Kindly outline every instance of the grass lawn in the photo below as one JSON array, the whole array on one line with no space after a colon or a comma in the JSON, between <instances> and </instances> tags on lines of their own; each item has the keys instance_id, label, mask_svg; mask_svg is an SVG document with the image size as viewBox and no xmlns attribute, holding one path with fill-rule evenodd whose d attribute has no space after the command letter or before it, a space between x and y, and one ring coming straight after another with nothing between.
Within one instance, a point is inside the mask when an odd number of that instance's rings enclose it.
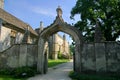
<instances>
[{"instance_id":1,"label":"grass lawn","mask_svg":"<svg viewBox=\"0 0 120 80\"><path fill-rule=\"evenodd\" d=\"M70 60L66 59L61 59L53 60L49 59L48 62L48 67L52 67L62 63L68 62Z\"/></svg>"}]
</instances>

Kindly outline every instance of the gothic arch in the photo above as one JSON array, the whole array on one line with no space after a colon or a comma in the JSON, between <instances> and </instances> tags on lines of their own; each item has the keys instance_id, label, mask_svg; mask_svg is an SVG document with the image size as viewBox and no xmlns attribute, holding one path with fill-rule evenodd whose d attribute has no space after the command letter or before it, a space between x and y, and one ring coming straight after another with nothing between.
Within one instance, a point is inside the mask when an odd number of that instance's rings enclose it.
<instances>
[{"instance_id":1,"label":"gothic arch","mask_svg":"<svg viewBox=\"0 0 120 80\"><path fill-rule=\"evenodd\" d=\"M62 18L62 14L61 16L62 11L61 8L57 8L57 16L54 22L49 26L42 31L39 36L38 47L38 60L37 67L38 71L42 73L43 74L44 72L45 74L47 70L47 66L45 65L47 65L45 52L46 46L45 46L47 39L48 41L49 36L50 36L57 32L61 31L66 33L72 36L75 42L75 64L74 68L75 66L75 71L77 72L81 72L81 62L82 64L81 59L83 58L81 58L83 43L83 38L81 33L78 29L73 26L70 25L65 22L64 21Z\"/></svg>"}]
</instances>

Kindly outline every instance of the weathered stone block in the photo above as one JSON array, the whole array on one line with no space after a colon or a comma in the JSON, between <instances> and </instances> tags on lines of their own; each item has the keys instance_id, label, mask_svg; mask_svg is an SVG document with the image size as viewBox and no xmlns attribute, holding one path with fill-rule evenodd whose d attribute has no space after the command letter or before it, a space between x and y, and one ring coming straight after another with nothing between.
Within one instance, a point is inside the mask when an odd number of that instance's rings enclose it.
<instances>
[{"instance_id":1,"label":"weathered stone block","mask_svg":"<svg viewBox=\"0 0 120 80\"><path fill-rule=\"evenodd\" d=\"M95 47L96 61L96 71L99 72L106 72L106 62L105 49L105 44L103 43L95 43Z\"/></svg>"},{"instance_id":2,"label":"weathered stone block","mask_svg":"<svg viewBox=\"0 0 120 80\"><path fill-rule=\"evenodd\" d=\"M117 61L117 72L120 73L120 43L116 43L115 46L117 58L116 57Z\"/></svg>"},{"instance_id":3,"label":"weathered stone block","mask_svg":"<svg viewBox=\"0 0 120 80\"><path fill-rule=\"evenodd\" d=\"M82 68L82 71L85 71L85 67L84 64L86 61L86 55L87 51L86 53L87 49L87 44L84 44L82 53L81 57L82 55L82 66L81 64ZM74 58L75 58L75 57L74 56Z\"/></svg>"},{"instance_id":4,"label":"weathered stone block","mask_svg":"<svg viewBox=\"0 0 120 80\"><path fill-rule=\"evenodd\" d=\"M37 49L35 45L28 45L27 48L27 64L28 66L32 66L38 63L36 63L37 59L36 61L37 58L36 53Z\"/></svg>"},{"instance_id":5,"label":"weathered stone block","mask_svg":"<svg viewBox=\"0 0 120 80\"><path fill-rule=\"evenodd\" d=\"M107 62L107 71L109 72L113 72L117 71L117 62L118 64L117 59L117 55L116 50L115 43L109 42L107 43L106 44L106 56L107 60L106 58Z\"/></svg>"},{"instance_id":6,"label":"weathered stone block","mask_svg":"<svg viewBox=\"0 0 120 80\"><path fill-rule=\"evenodd\" d=\"M10 52L6 53L9 55L7 61L7 65L12 68L15 68L19 66L19 48L20 50L19 45L15 45L13 46L8 50Z\"/></svg>"},{"instance_id":7,"label":"weathered stone block","mask_svg":"<svg viewBox=\"0 0 120 80\"><path fill-rule=\"evenodd\" d=\"M82 68L86 71L95 71L96 70L95 63L96 65L95 61L95 57L94 48L94 44L87 44L84 46L84 50L86 50L83 55L82 57L84 58L82 58L83 62L83 67Z\"/></svg>"},{"instance_id":8,"label":"weathered stone block","mask_svg":"<svg viewBox=\"0 0 120 80\"><path fill-rule=\"evenodd\" d=\"M27 45L26 44L22 44L21 43L20 48L19 61L19 67L26 66L27 60Z\"/></svg>"},{"instance_id":9,"label":"weathered stone block","mask_svg":"<svg viewBox=\"0 0 120 80\"><path fill-rule=\"evenodd\" d=\"M3 53L1 53L0 56L0 69L6 68L7 66L6 67L7 60L7 56Z\"/></svg>"}]
</instances>

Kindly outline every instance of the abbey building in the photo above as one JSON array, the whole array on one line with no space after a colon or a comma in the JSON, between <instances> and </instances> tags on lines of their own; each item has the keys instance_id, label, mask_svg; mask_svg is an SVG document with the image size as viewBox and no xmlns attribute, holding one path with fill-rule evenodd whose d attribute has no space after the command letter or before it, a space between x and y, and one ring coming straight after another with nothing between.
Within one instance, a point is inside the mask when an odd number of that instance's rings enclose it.
<instances>
[{"instance_id":1,"label":"abbey building","mask_svg":"<svg viewBox=\"0 0 120 80\"><path fill-rule=\"evenodd\" d=\"M35 30L33 30L31 26L28 24L22 21L14 16L10 14L4 10L4 0L0 0L0 52L1 52L9 48L13 45L18 44L37 44L38 38L38 37L40 33L43 30L43 26L41 22L40 24L40 28L39 28ZM62 37L58 34L54 34L54 35L50 37L49 42L48 40L49 55L51 58L56 59L58 55L58 53L61 53L65 55L69 55L69 44L66 40L65 35Z\"/></svg>"}]
</instances>

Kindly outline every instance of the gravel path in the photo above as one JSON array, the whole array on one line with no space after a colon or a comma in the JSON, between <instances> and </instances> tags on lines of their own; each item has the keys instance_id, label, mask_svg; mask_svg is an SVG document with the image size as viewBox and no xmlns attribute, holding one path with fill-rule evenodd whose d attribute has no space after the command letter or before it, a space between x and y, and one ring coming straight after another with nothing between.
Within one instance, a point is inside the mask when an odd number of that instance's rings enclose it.
<instances>
[{"instance_id":1,"label":"gravel path","mask_svg":"<svg viewBox=\"0 0 120 80\"><path fill-rule=\"evenodd\" d=\"M67 62L69 63L64 63L59 65L52 68L49 68L47 74L43 75L37 75L28 79L29 80L72 80L68 77L69 71L71 71L73 68L73 62Z\"/></svg>"}]
</instances>

